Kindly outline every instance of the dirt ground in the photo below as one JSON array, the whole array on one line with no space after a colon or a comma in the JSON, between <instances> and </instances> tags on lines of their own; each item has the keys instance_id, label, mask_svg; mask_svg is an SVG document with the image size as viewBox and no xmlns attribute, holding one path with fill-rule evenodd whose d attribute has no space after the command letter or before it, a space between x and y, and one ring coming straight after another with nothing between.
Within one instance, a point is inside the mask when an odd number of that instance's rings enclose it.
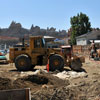
<instances>
[{"instance_id":1,"label":"dirt ground","mask_svg":"<svg viewBox=\"0 0 100 100\"><path fill-rule=\"evenodd\" d=\"M54 76L61 72L56 71L54 72L48 72L42 69L45 69L45 66L39 67L41 66L36 66L34 70L33 71L23 72L18 72L15 67L15 66L10 64L6 65L4 64L0 64L0 90L14 89L23 88L30 88L31 90L31 94L32 100L100 100L100 61L97 61L89 60L87 56L86 58L86 62L83 65L83 71L85 74L77 77L63 78L63 79L56 76ZM72 71L68 68L66 68L63 70L67 72L65 73ZM76 72L79 73L83 73L81 72ZM42 70L37 70L40 69Z\"/></svg>"}]
</instances>

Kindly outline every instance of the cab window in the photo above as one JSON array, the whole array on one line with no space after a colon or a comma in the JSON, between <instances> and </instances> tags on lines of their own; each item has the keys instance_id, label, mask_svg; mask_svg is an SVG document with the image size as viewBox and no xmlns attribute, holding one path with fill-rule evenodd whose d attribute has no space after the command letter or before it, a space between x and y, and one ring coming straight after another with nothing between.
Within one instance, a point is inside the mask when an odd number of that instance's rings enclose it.
<instances>
[{"instance_id":1,"label":"cab window","mask_svg":"<svg viewBox=\"0 0 100 100\"><path fill-rule=\"evenodd\" d=\"M41 39L42 43L42 47L45 47L45 42L44 38Z\"/></svg>"},{"instance_id":2,"label":"cab window","mask_svg":"<svg viewBox=\"0 0 100 100\"><path fill-rule=\"evenodd\" d=\"M34 48L40 48L41 46L41 39L37 39L39 40L35 40L34 43Z\"/></svg>"}]
</instances>

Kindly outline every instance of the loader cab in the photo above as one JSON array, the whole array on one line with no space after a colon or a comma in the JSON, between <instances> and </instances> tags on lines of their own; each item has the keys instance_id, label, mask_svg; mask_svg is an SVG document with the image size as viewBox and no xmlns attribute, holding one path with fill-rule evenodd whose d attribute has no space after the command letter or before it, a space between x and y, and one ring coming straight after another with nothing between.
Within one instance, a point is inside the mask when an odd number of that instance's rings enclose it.
<instances>
[{"instance_id":1,"label":"loader cab","mask_svg":"<svg viewBox=\"0 0 100 100\"><path fill-rule=\"evenodd\" d=\"M29 46L31 53L38 55L44 55L45 49L45 42L42 36L33 36L35 37L30 37L30 46Z\"/></svg>"},{"instance_id":2,"label":"loader cab","mask_svg":"<svg viewBox=\"0 0 100 100\"><path fill-rule=\"evenodd\" d=\"M30 47L31 49L40 48L44 48L45 46L45 42L44 38L43 38L40 36L36 36L34 37L30 37Z\"/></svg>"},{"instance_id":3,"label":"loader cab","mask_svg":"<svg viewBox=\"0 0 100 100\"><path fill-rule=\"evenodd\" d=\"M45 44L44 39L42 38L38 38L40 39L35 39L34 42L34 48L44 48Z\"/></svg>"}]
</instances>

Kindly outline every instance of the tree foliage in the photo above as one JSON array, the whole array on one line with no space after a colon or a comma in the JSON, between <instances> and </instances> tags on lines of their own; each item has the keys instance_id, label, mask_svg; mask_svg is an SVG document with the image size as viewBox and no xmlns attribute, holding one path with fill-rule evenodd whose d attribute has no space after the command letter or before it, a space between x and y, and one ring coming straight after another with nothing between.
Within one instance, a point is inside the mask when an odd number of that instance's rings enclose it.
<instances>
[{"instance_id":1,"label":"tree foliage","mask_svg":"<svg viewBox=\"0 0 100 100\"><path fill-rule=\"evenodd\" d=\"M77 16L70 17L72 18L70 20L72 32L71 33L71 44L76 44L76 37L84 34L90 31L91 31L91 23L89 22L89 18L86 14L80 13L81 14L77 14Z\"/></svg>"}]
</instances>

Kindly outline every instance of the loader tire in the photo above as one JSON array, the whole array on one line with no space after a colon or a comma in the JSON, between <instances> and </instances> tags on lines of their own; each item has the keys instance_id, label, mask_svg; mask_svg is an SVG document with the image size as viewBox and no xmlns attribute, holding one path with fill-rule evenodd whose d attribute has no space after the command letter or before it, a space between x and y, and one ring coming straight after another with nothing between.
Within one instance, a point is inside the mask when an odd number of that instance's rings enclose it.
<instances>
[{"instance_id":1,"label":"loader tire","mask_svg":"<svg viewBox=\"0 0 100 100\"><path fill-rule=\"evenodd\" d=\"M49 69L50 71L54 71L57 70L62 71L62 70L64 67L64 61L62 57L56 54L57 55L52 55L49 60Z\"/></svg>"},{"instance_id":2,"label":"loader tire","mask_svg":"<svg viewBox=\"0 0 100 100\"><path fill-rule=\"evenodd\" d=\"M71 65L70 66L71 70L78 71L80 71L82 66L82 63L80 59L76 59L72 61L71 60Z\"/></svg>"},{"instance_id":3,"label":"loader tire","mask_svg":"<svg viewBox=\"0 0 100 100\"><path fill-rule=\"evenodd\" d=\"M15 60L15 68L16 66L17 70L22 71L27 71L32 69L31 61L29 57L26 55L19 55Z\"/></svg>"}]
</instances>

